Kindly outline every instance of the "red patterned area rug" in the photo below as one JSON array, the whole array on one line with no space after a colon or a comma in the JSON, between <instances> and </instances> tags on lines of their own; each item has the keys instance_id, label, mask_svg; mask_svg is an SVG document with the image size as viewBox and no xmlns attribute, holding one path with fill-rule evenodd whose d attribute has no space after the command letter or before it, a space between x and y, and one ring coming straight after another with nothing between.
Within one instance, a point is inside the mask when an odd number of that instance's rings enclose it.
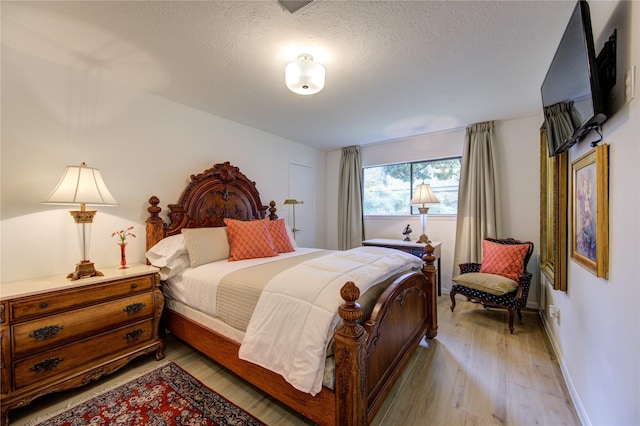
<instances>
[{"instance_id":1,"label":"red patterned area rug","mask_svg":"<svg viewBox=\"0 0 640 426\"><path fill-rule=\"evenodd\" d=\"M204 385L174 363L169 363L152 371L68 409L38 424L42 426L115 425L129 426L148 425L158 426L189 425L232 425L236 426L265 424Z\"/></svg>"}]
</instances>

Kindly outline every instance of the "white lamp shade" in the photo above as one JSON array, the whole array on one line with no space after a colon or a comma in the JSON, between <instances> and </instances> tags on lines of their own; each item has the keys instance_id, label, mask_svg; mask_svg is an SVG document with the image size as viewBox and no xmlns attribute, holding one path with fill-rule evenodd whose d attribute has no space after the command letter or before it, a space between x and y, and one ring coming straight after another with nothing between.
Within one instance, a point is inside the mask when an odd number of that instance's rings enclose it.
<instances>
[{"instance_id":1,"label":"white lamp shade","mask_svg":"<svg viewBox=\"0 0 640 426\"><path fill-rule=\"evenodd\" d=\"M424 183L417 186L413 197L410 202L411 205L423 205L421 206L438 204L440 203L429 184L424 184Z\"/></svg>"},{"instance_id":2,"label":"white lamp shade","mask_svg":"<svg viewBox=\"0 0 640 426\"><path fill-rule=\"evenodd\" d=\"M99 170L94 168L87 167L83 162L81 166L67 166L62 177L52 192L42 203L49 204L72 205L76 204L97 205L109 205L114 206L118 204L107 188Z\"/></svg>"},{"instance_id":3,"label":"white lamp shade","mask_svg":"<svg viewBox=\"0 0 640 426\"><path fill-rule=\"evenodd\" d=\"M285 67L285 81L288 88L295 93L303 95L309 95L317 93L323 89L325 82L325 69L321 64L314 62L311 55L304 54L299 56L297 60L290 63Z\"/></svg>"}]
</instances>

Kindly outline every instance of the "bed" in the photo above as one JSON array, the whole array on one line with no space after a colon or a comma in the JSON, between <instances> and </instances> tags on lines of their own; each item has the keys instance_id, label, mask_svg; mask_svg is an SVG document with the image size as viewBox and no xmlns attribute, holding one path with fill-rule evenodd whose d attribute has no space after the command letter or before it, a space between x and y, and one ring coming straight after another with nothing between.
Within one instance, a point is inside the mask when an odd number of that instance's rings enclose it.
<instances>
[{"instance_id":1,"label":"bed","mask_svg":"<svg viewBox=\"0 0 640 426\"><path fill-rule=\"evenodd\" d=\"M179 300L172 304L172 294L168 295L163 317L164 327L175 336L299 413L320 425L362 425L371 422L400 373L423 337L434 338L437 333L436 288L436 271L432 247L427 245L420 270L399 273L389 276L384 287L375 286L380 291L364 311L360 304L360 283L349 281L340 284L338 315L339 325L333 335L333 361L335 368L333 386L323 384L318 392L306 392L291 384L280 374L246 359L242 354L239 338L182 309ZM201 173L192 175L178 202L168 205L167 221L161 217L160 200L155 196L150 197L146 225L146 246L148 251L179 234L184 234L185 239L196 229L225 227L234 221L274 224L278 221L276 203L271 201L268 206L262 203L255 183L246 177L237 167L227 162L217 164ZM261 327L255 313L249 328ZM338 252L326 254L326 258L348 254ZM291 269L299 268L314 261L306 261ZM297 273L307 273L308 269L302 268ZM304 248L294 248L295 253ZM381 250L394 251L390 249L375 248ZM202 317L208 314L197 312Z\"/></svg>"}]
</instances>

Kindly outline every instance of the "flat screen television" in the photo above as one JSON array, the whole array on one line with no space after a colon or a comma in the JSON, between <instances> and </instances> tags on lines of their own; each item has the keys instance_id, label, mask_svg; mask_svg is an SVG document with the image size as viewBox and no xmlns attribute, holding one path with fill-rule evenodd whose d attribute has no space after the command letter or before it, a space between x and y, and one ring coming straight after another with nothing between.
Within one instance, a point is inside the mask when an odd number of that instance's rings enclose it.
<instances>
[{"instance_id":1,"label":"flat screen television","mask_svg":"<svg viewBox=\"0 0 640 426\"><path fill-rule=\"evenodd\" d=\"M598 76L597 58L594 46L589 7L587 1L579 0L576 5L571 16L541 87L542 98L549 151L549 155L553 156L566 151L593 129L603 124L607 118L603 97Z\"/></svg>"}]
</instances>

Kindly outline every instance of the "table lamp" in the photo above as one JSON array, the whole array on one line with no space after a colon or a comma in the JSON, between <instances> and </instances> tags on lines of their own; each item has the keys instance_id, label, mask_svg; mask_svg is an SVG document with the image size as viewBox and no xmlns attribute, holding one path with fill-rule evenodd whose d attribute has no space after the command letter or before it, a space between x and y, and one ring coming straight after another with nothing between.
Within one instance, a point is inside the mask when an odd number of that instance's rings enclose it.
<instances>
[{"instance_id":1,"label":"table lamp","mask_svg":"<svg viewBox=\"0 0 640 426\"><path fill-rule=\"evenodd\" d=\"M419 205L418 209L420 213L421 217L422 233L420 237L417 241L419 243L431 243L426 234L426 218L429 208L427 205L434 205L440 203L429 184L422 183L417 186L413 197L410 202L411 205Z\"/></svg>"},{"instance_id":2,"label":"table lamp","mask_svg":"<svg viewBox=\"0 0 640 426\"><path fill-rule=\"evenodd\" d=\"M86 209L86 205L93 206L99 205L112 206L119 205L107 188L99 170L88 167L84 162L79 166L67 166L62 177L52 192L42 203L60 205L80 205L80 210L74 210L70 211L78 227L82 259L76 266L75 270L66 277L72 280L88 277L104 275L95 269L94 264L88 258L90 240L91 224L96 211Z\"/></svg>"}]
</instances>

